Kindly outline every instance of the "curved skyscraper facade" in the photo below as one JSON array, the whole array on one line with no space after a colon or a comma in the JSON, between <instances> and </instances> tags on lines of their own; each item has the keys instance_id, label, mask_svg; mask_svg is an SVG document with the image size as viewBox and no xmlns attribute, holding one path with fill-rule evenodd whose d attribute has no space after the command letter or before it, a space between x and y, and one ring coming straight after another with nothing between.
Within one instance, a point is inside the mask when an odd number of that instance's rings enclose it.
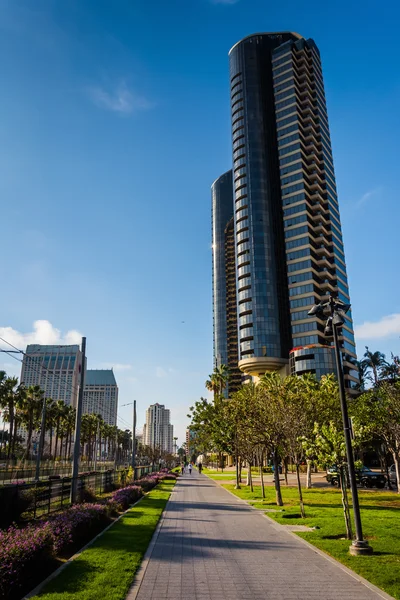
<instances>
[{"instance_id":1,"label":"curved skyscraper facade","mask_svg":"<svg viewBox=\"0 0 400 600\"><path fill-rule=\"evenodd\" d=\"M344 252L320 57L315 41L290 32L252 34L234 45L229 54L233 166L232 177L237 310L238 365L244 374L258 377L270 369L289 373L289 356L291 372L331 372L331 340L324 335L325 322L317 316L309 317L307 313L313 304L326 300L329 293L350 304ZM357 386L358 378L354 364L356 357L352 318L348 312L340 339L347 388ZM297 351L307 347L319 349L308 353ZM218 283L214 276L214 296L218 294Z\"/></svg>"},{"instance_id":2,"label":"curved skyscraper facade","mask_svg":"<svg viewBox=\"0 0 400 600\"><path fill-rule=\"evenodd\" d=\"M213 319L214 341L214 366L228 365L227 332L226 291L225 258L225 229L233 214L233 202L232 171L230 170L215 180L211 187L212 201L212 258L213 298Z\"/></svg>"},{"instance_id":3,"label":"curved skyscraper facade","mask_svg":"<svg viewBox=\"0 0 400 600\"><path fill-rule=\"evenodd\" d=\"M225 392L227 396L238 388L241 382L241 377L238 365L238 347L237 328L236 295L235 245L233 219L233 196L232 169L222 175L211 186L212 204L212 251L213 261L212 265L213 287L213 329L214 351L214 367L225 365L229 367L229 382Z\"/></svg>"}]
</instances>

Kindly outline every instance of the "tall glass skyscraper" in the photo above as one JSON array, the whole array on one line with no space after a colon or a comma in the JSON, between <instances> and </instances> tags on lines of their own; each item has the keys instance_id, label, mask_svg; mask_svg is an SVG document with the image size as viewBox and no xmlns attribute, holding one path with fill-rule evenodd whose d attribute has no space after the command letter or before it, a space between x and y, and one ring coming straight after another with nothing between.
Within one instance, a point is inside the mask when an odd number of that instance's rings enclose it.
<instances>
[{"instance_id":1,"label":"tall glass skyscraper","mask_svg":"<svg viewBox=\"0 0 400 600\"><path fill-rule=\"evenodd\" d=\"M332 372L331 340L324 336L324 320L307 316L308 309L331 293L346 302L350 302L321 66L319 51L313 40L306 40L296 33L281 32L250 35L239 42L229 51L233 161L233 187L231 212L226 209L225 227L233 214L234 221L237 315L238 365L245 375L259 376L269 370L280 370L285 373L292 372ZM356 357L352 318L349 313L342 329L341 341L347 387L354 387L358 381L354 363ZM213 226L214 277L214 320L219 281L215 279L215 255L218 251L218 243ZM214 327L214 349L221 346L224 333Z\"/></svg>"}]
</instances>

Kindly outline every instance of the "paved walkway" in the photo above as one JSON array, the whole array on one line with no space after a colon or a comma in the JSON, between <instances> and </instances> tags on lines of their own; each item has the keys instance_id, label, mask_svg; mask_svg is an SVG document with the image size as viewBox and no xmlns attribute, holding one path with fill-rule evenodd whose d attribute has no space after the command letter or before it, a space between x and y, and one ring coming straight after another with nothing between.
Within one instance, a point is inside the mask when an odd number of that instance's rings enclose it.
<instances>
[{"instance_id":1,"label":"paved walkway","mask_svg":"<svg viewBox=\"0 0 400 600\"><path fill-rule=\"evenodd\" d=\"M169 502L149 559L145 560L127 600L339 600L376 600L390 597L368 587L334 563L320 555L258 512L236 499L212 480L195 472L180 477Z\"/></svg>"}]
</instances>

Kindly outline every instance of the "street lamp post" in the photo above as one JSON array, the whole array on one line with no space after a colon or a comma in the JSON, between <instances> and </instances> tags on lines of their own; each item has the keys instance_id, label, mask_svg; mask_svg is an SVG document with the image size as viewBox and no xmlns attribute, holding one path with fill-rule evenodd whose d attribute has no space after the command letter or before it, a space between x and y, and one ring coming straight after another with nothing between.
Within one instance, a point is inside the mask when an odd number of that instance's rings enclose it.
<instances>
[{"instance_id":1,"label":"street lamp post","mask_svg":"<svg viewBox=\"0 0 400 600\"><path fill-rule=\"evenodd\" d=\"M348 549L351 555L365 555L373 553L373 549L363 537L361 518L357 486L355 472L354 459L351 438L350 420L348 414L341 355L338 338L337 328L344 324L344 315L350 308L350 304L345 304L336 298L330 296L328 302L318 304L313 306L309 312L309 316L322 316L327 313L330 315L326 323L325 332L326 335L333 335L340 400L347 457L349 476L353 507L356 534L356 538Z\"/></svg>"}]
</instances>

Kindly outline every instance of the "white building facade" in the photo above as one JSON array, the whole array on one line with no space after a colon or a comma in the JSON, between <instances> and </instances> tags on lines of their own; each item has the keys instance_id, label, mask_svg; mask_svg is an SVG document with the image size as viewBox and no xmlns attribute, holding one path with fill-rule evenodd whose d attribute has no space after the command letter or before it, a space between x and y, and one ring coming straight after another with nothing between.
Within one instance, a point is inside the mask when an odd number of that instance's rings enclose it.
<instances>
[{"instance_id":1,"label":"white building facade","mask_svg":"<svg viewBox=\"0 0 400 600\"><path fill-rule=\"evenodd\" d=\"M173 425L170 424L170 410L165 408L165 406L157 403L150 406L146 411L146 422L143 429L143 444L153 448L158 447L162 450L169 453L173 454Z\"/></svg>"},{"instance_id":2,"label":"white building facade","mask_svg":"<svg viewBox=\"0 0 400 600\"><path fill-rule=\"evenodd\" d=\"M80 379L80 375L82 367L82 354L78 345L70 345L66 346L56 345L43 345L33 344L27 346L22 365L20 382L27 387L34 385L39 385L44 392L46 398L50 398L54 400L62 400L68 405L77 406Z\"/></svg>"},{"instance_id":3,"label":"white building facade","mask_svg":"<svg viewBox=\"0 0 400 600\"><path fill-rule=\"evenodd\" d=\"M89 370L86 371L85 384L83 398L83 414L100 414L105 422L109 425L115 426L117 423L118 397L118 388L112 368L109 370Z\"/></svg>"}]
</instances>

